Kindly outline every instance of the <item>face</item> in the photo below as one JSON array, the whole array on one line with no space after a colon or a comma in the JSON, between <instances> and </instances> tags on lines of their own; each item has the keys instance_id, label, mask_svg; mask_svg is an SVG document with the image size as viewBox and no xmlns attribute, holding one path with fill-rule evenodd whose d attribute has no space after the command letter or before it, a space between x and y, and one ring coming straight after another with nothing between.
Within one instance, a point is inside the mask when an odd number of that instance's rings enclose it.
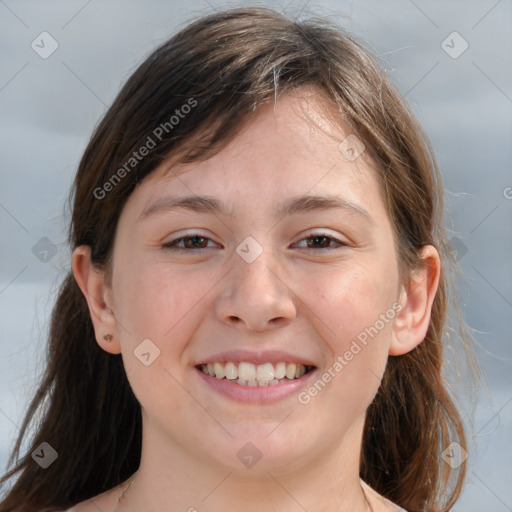
<instances>
[{"instance_id":1,"label":"face","mask_svg":"<svg viewBox=\"0 0 512 512\"><path fill-rule=\"evenodd\" d=\"M256 117L226 148L205 162L174 166L165 161L134 190L120 216L114 247L111 305L118 323L116 333L129 381L142 407L145 441L164 452L168 446L188 457L235 471L245 471L243 455L262 456L253 471L272 470L275 474L310 464L315 459L359 445L364 413L378 389L389 352L399 291L398 265L393 238L393 230L381 196L375 171L365 152L354 159L359 149L350 137L339 149L340 144L350 133L330 125L321 115L322 105L310 97L287 94L274 106L264 106ZM253 382L256 386L235 383L230 374ZM196 200L181 207L172 204L186 197ZM303 375L292 363L302 363L309 371ZM279 378L284 369L293 379ZM214 210L212 202L224 206Z\"/></svg>"}]
</instances>

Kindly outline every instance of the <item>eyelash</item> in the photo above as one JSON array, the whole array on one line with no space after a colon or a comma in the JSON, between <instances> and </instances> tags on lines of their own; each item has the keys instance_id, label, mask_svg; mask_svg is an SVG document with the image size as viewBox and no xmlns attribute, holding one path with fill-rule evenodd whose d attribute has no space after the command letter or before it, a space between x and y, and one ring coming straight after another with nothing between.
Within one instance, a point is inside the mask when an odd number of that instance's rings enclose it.
<instances>
[{"instance_id":1,"label":"eyelash","mask_svg":"<svg viewBox=\"0 0 512 512\"><path fill-rule=\"evenodd\" d=\"M202 251L209 248L208 247L192 249L188 249L183 247L177 247L176 244L182 241L189 240L196 238L200 238L206 240L212 240L198 233L191 233L191 234L172 240L163 245L163 248L169 250L177 252L192 252ZM319 249L325 251L335 251L349 245L328 234L320 232L321 233L310 234L309 236L302 238L299 242L316 238L327 238L337 243L338 247L316 248L304 248L307 250L315 250Z\"/></svg>"}]
</instances>

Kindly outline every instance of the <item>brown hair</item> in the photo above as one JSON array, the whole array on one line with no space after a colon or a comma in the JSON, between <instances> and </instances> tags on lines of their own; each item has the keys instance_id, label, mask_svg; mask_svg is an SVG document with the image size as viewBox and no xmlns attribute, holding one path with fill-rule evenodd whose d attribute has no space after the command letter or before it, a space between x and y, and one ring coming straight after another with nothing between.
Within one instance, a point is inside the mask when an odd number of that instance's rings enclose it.
<instances>
[{"instance_id":1,"label":"brown hair","mask_svg":"<svg viewBox=\"0 0 512 512\"><path fill-rule=\"evenodd\" d=\"M429 141L397 91L389 82L372 52L338 26L320 17L298 22L267 8L241 8L215 13L195 21L154 51L133 73L97 127L80 162L69 201L73 209L68 241L73 249L81 245L90 245L93 264L108 271L119 214L132 191L163 159L179 154L181 163L202 160L221 150L239 131L260 104L285 92L312 86L339 111L338 121L346 124L361 138L375 163L389 215L394 226L402 283L406 283L410 271L419 265L418 250L427 243L438 247L446 264L452 256L442 222L443 190L437 165ZM98 346L85 299L70 270L61 285L51 319L46 370L26 415L9 462L17 464L2 478L3 482L20 472L19 478L0 505L0 512L17 511L31 512L68 507L117 486L137 470L140 461L142 424L140 406L128 383L120 355L110 355ZM463 423L442 381L443 333L449 301L448 277L443 263L439 288L433 304L430 326L423 342L410 353L389 359L379 391L367 411L360 465L361 478L378 492L411 512L449 510L460 494L466 464L455 470L441 460L441 453L454 439L466 449ZM44 441L60 454L55 462L45 470L33 461L30 453ZM42 414L28 451L19 459L21 443L39 409ZM127 166L134 154L150 137L159 141L147 156Z\"/></svg>"}]
</instances>

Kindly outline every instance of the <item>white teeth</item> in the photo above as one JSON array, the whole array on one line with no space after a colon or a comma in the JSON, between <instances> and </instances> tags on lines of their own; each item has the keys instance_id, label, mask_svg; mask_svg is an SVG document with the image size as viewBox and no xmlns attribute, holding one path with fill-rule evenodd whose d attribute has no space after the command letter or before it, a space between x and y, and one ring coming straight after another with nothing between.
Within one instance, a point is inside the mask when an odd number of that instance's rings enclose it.
<instances>
[{"instance_id":1,"label":"white teeth","mask_svg":"<svg viewBox=\"0 0 512 512\"><path fill-rule=\"evenodd\" d=\"M258 386L278 385L280 381L297 379L303 376L307 370L304 364L280 362L275 364L267 363L257 365L247 362L229 362L225 363L217 362L200 365L200 369L206 374L221 379L225 378L241 385L253 387Z\"/></svg>"},{"instance_id":2,"label":"white teeth","mask_svg":"<svg viewBox=\"0 0 512 512\"><path fill-rule=\"evenodd\" d=\"M285 377L286 373L286 363L282 362L280 362L275 365L274 374L275 379L281 379Z\"/></svg>"},{"instance_id":3,"label":"white teeth","mask_svg":"<svg viewBox=\"0 0 512 512\"><path fill-rule=\"evenodd\" d=\"M256 372L255 365L250 363L244 362L240 362L238 366L238 374L239 378L245 380L250 381L254 381L256 378Z\"/></svg>"},{"instance_id":4,"label":"white teeth","mask_svg":"<svg viewBox=\"0 0 512 512\"><path fill-rule=\"evenodd\" d=\"M217 362L214 363L215 376L220 379L224 377L225 375L224 369L221 363Z\"/></svg>"},{"instance_id":5,"label":"white teeth","mask_svg":"<svg viewBox=\"0 0 512 512\"><path fill-rule=\"evenodd\" d=\"M297 365L294 363L288 363L287 367L286 368L286 377L289 379L294 379L296 374Z\"/></svg>"},{"instance_id":6,"label":"white teeth","mask_svg":"<svg viewBox=\"0 0 512 512\"><path fill-rule=\"evenodd\" d=\"M263 381L267 382L274 379L274 368L272 364L273 363L264 363L266 364L258 365L256 372L256 379L259 381Z\"/></svg>"},{"instance_id":7,"label":"white teeth","mask_svg":"<svg viewBox=\"0 0 512 512\"><path fill-rule=\"evenodd\" d=\"M238 373L236 365L232 362L227 362L224 369L225 373L225 377L230 380L234 380L237 379L238 375L237 376Z\"/></svg>"}]
</instances>

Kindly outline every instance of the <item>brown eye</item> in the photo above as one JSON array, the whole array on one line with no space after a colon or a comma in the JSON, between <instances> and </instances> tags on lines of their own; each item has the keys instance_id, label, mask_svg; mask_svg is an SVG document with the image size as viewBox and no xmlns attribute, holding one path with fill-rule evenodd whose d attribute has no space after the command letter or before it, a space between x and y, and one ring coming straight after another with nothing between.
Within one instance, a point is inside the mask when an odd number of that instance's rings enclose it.
<instances>
[{"instance_id":1,"label":"brown eye","mask_svg":"<svg viewBox=\"0 0 512 512\"><path fill-rule=\"evenodd\" d=\"M300 242L306 241L305 249L314 249L333 250L338 249L342 247L347 245L339 240L327 234L323 233L318 233L302 239ZM333 241L336 245L334 246L329 246Z\"/></svg>"},{"instance_id":2,"label":"brown eye","mask_svg":"<svg viewBox=\"0 0 512 512\"><path fill-rule=\"evenodd\" d=\"M310 237L306 240L310 240L312 246L308 246L308 248L328 248L330 244L331 240L331 238L326 236L319 235L319 236Z\"/></svg>"},{"instance_id":3,"label":"brown eye","mask_svg":"<svg viewBox=\"0 0 512 512\"><path fill-rule=\"evenodd\" d=\"M162 246L166 249L175 250L184 250L205 249L207 248L207 244L210 239L199 234L194 234L178 238L167 243Z\"/></svg>"}]
</instances>

